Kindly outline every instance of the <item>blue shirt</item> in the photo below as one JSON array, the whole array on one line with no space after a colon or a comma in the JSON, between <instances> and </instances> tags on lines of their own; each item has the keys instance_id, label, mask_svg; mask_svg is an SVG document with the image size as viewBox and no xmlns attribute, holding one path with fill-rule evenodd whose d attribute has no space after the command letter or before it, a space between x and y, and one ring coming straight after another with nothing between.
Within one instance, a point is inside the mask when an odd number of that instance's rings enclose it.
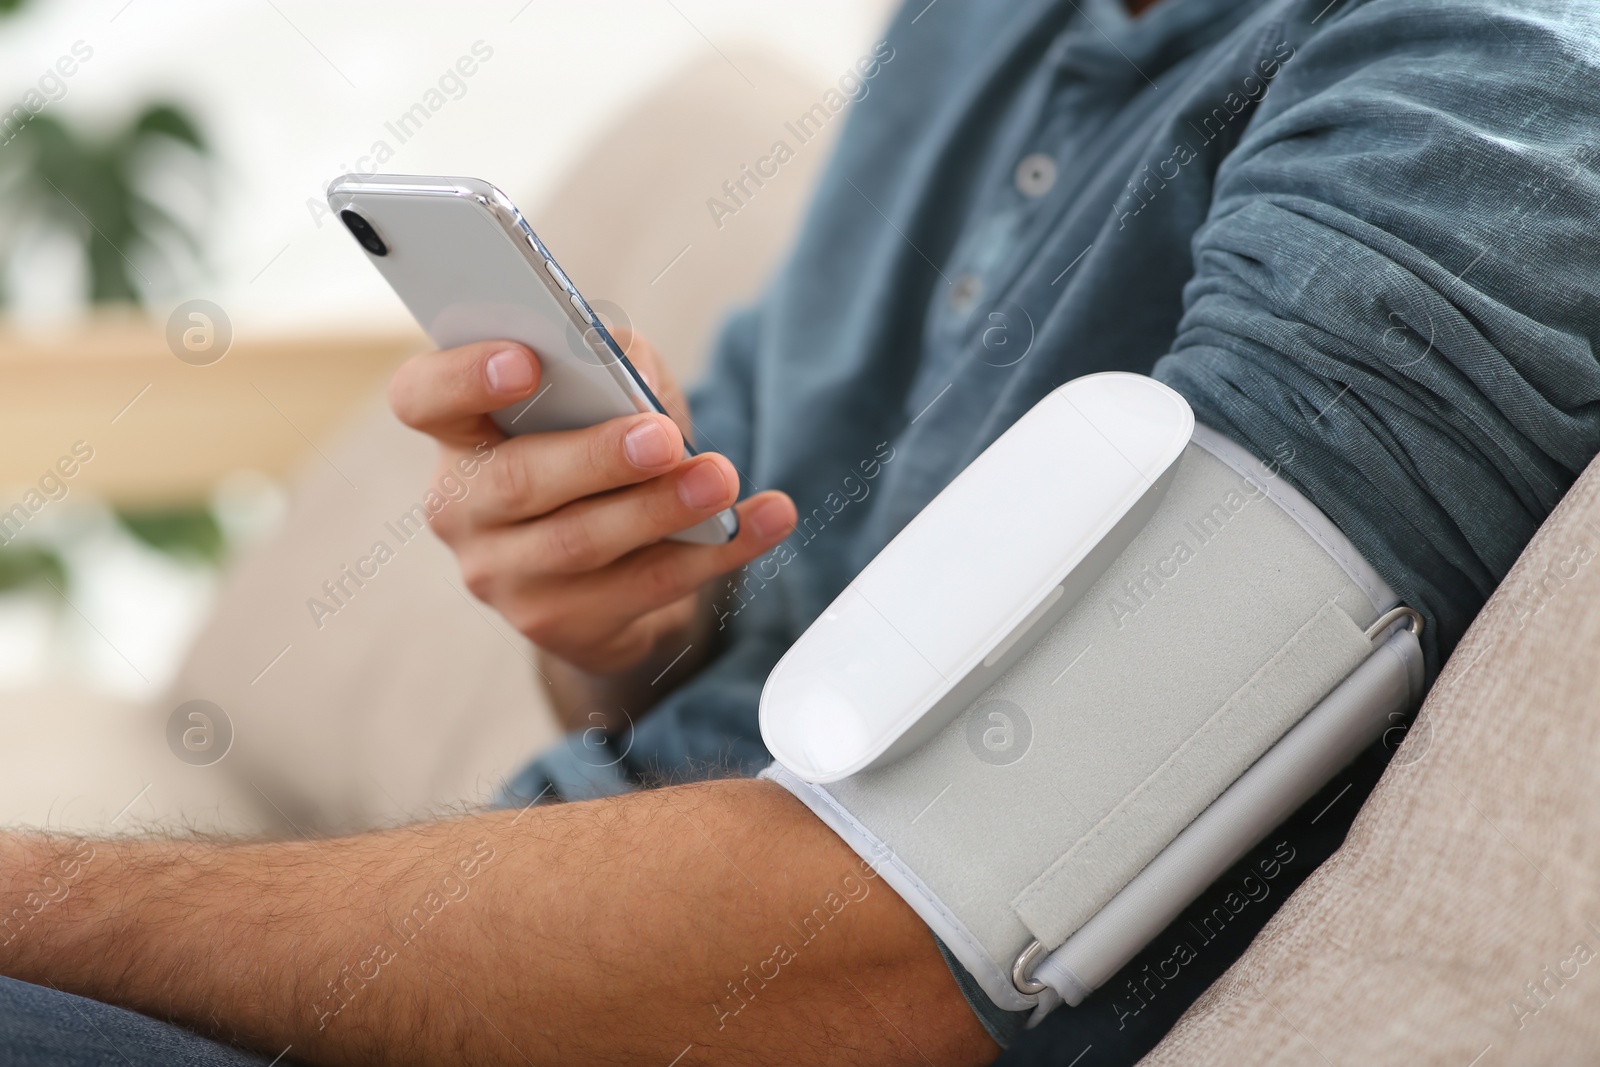
<instances>
[{"instance_id":1,"label":"blue shirt","mask_svg":"<svg viewBox=\"0 0 1600 1067\"><path fill-rule=\"evenodd\" d=\"M1425 652L1435 672L1539 524L1600 446L1600 224L1600 156L1593 143L1600 77L1600 13L1579 0L1166 0L1133 20L1116 0L916 0L894 17L792 252L758 304L729 320L692 403L700 444L729 456L750 489L782 488L796 500L803 523L781 548L725 582L718 597L727 650L602 753L576 742L547 756L513 785L530 798L547 781L571 798L615 792L646 775L677 779L765 765L755 714L762 683L775 660L873 555L967 463L1055 385L1095 370L1151 372L1187 397L1200 420L1268 458L1346 533L1404 600L1426 615Z\"/></svg>"},{"instance_id":2,"label":"blue shirt","mask_svg":"<svg viewBox=\"0 0 1600 1067\"><path fill-rule=\"evenodd\" d=\"M1544 517L1600 446L1600 173L1593 102L1600 100L1600 12L1582 0L1167 0L1132 20L1117 0L921 0L898 13L873 59L796 246L759 303L728 321L692 403L699 443L728 455L750 490L782 488L797 501L802 525L781 547L721 584L717 601L728 644L720 658L641 719L618 763L594 754L548 760L566 795L613 792L624 776L749 771L768 762L756 729L757 696L770 666L867 561L970 460L1055 385L1108 369L1153 373L1186 396L1200 420L1269 458L1334 521L1403 597L1427 616L1426 652L1435 671Z\"/></svg>"}]
</instances>

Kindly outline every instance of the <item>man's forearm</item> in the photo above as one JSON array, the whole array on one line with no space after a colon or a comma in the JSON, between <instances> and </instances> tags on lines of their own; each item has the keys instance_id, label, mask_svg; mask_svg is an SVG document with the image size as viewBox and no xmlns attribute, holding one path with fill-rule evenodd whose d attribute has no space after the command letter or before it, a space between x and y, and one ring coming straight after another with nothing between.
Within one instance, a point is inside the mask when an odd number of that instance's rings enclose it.
<instances>
[{"instance_id":1,"label":"man's forearm","mask_svg":"<svg viewBox=\"0 0 1600 1067\"><path fill-rule=\"evenodd\" d=\"M926 929L894 893L793 799L769 782L729 781L638 794L607 801L482 814L415 828L327 841L243 845L131 840L87 843L29 835L0 838L0 884L9 921L0 931L0 970L15 977L118 1003L275 1054L313 1062L668 1063L687 1051L681 1062L982 1062L994 1052L945 969Z\"/></svg>"}]
</instances>

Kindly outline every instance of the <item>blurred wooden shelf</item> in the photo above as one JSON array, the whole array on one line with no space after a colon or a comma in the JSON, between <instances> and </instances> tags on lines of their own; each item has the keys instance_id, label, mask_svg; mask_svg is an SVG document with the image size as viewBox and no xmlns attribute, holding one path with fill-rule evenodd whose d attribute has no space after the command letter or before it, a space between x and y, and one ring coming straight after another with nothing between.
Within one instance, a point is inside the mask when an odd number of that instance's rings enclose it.
<instances>
[{"instance_id":1,"label":"blurred wooden shelf","mask_svg":"<svg viewBox=\"0 0 1600 1067\"><path fill-rule=\"evenodd\" d=\"M235 336L225 356L216 363L198 367L179 360L167 345L164 323L129 314L104 314L51 330L9 328L0 322L0 494L0 507L9 506L16 491L34 483L80 440L94 448L94 458L71 480L72 489L89 488L123 504L159 504L201 500L224 475L245 467L280 476L292 468L359 406L375 395L394 368L406 358L429 347L421 332Z\"/></svg>"}]
</instances>

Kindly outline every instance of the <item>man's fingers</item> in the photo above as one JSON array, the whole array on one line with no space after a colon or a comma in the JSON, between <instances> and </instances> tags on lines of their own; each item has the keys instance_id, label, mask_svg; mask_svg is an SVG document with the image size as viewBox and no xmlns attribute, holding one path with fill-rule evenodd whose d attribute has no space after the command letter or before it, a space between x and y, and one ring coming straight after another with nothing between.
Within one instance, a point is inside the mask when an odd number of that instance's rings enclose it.
<instances>
[{"instance_id":1,"label":"man's fingers","mask_svg":"<svg viewBox=\"0 0 1600 1067\"><path fill-rule=\"evenodd\" d=\"M738 536L727 544L710 546L663 541L636 551L595 574L586 584L586 595L596 602L619 602L627 605L628 614L641 614L666 606L717 577L750 562L779 544L795 527L798 512L789 497L780 491L767 491L751 497L735 509L741 522Z\"/></svg>"},{"instance_id":2,"label":"man's fingers","mask_svg":"<svg viewBox=\"0 0 1600 1067\"><path fill-rule=\"evenodd\" d=\"M638 550L606 568L551 589L538 622L541 636L533 640L554 650L565 645L580 648L604 643L609 635L620 634L636 622L696 592L704 583L747 563L773 548L795 528L796 510L791 500L782 492L770 491L754 496L738 506L740 533L732 542L714 547L663 541ZM595 612L595 605L605 605L605 612ZM579 613L579 604L589 609Z\"/></svg>"},{"instance_id":3,"label":"man's fingers","mask_svg":"<svg viewBox=\"0 0 1600 1067\"><path fill-rule=\"evenodd\" d=\"M708 580L751 561L784 539L794 527L795 505L783 493L767 491L739 504L739 536L724 545L695 545L666 540L638 549L600 569L564 576L551 572L523 581L514 590L504 587L509 559L526 560L541 550L530 541L538 524L506 531L461 557L461 569L468 586L481 600L493 596L497 582L517 607L506 614L513 624L536 644L575 662L581 657L575 650L607 646L635 621L697 591Z\"/></svg>"},{"instance_id":4,"label":"man's fingers","mask_svg":"<svg viewBox=\"0 0 1600 1067\"><path fill-rule=\"evenodd\" d=\"M489 341L417 356L402 365L391 380L389 394L392 409L403 423L447 443L470 448L485 439L498 441L502 436L487 417L488 413L535 396L539 387L540 370L537 358L528 347L508 341Z\"/></svg>"},{"instance_id":5,"label":"man's fingers","mask_svg":"<svg viewBox=\"0 0 1600 1067\"><path fill-rule=\"evenodd\" d=\"M643 414L615 419L584 429L523 435L497 447L495 463L489 468L491 476L483 490L469 498L468 517L482 527L507 524L547 514L580 499L638 483L670 471L683 459L684 447L681 435L672 420L658 414ZM634 545L653 539L660 533L637 536Z\"/></svg>"},{"instance_id":6,"label":"man's fingers","mask_svg":"<svg viewBox=\"0 0 1600 1067\"><path fill-rule=\"evenodd\" d=\"M652 343L643 335L620 327L613 331L613 337L623 349L629 361L644 379L647 385L690 443L695 440L687 402L679 386Z\"/></svg>"},{"instance_id":7,"label":"man's fingers","mask_svg":"<svg viewBox=\"0 0 1600 1067\"><path fill-rule=\"evenodd\" d=\"M695 525L734 503L738 492L738 477L730 462L720 455L708 454L694 458L650 482L613 492L588 495L533 522L513 525L502 522L490 526L491 549L501 567L557 576L579 575L602 568L632 551Z\"/></svg>"},{"instance_id":8,"label":"man's fingers","mask_svg":"<svg viewBox=\"0 0 1600 1067\"><path fill-rule=\"evenodd\" d=\"M732 505L738 497L739 477L729 460L717 454L707 454L688 460L669 473L626 491L591 497L576 502L534 525L545 542L543 563L557 573L575 574L596 570L645 545L690 528Z\"/></svg>"}]
</instances>

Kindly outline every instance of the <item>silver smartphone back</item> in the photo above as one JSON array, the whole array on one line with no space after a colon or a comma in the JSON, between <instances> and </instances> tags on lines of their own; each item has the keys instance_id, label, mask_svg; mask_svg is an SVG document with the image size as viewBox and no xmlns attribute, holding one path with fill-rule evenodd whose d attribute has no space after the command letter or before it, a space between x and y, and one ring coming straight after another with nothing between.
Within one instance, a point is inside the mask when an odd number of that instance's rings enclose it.
<instances>
[{"instance_id":1,"label":"silver smartphone back","mask_svg":"<svg viewBox=\"0 0 1600 1067\"><path fill-rule=\"evenodd\" d=\"M541 388L532 398L492 413L495 422L507 435L584 428L612 418L648 411L665 412L595 312L577 290L505 194L487 182L472 178L404 175L345 175L329 186L328 202L436 346L444 349L498 338L527 344L540 356ZM731 540L739 526L731 509L673 536L673 540L717 544Z\"/></svg>"}]
</instances>

